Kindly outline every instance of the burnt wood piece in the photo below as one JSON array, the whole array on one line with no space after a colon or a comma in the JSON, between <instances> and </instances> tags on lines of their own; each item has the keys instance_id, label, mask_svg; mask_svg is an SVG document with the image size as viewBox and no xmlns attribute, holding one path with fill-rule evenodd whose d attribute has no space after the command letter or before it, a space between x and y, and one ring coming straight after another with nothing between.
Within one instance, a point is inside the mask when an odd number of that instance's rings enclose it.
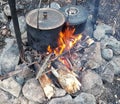
<instances>
[{"instance_id":1,"label":"burnt wood piece","mask_svg":"<svg viewBox=\"0 0 120 104\"><path fill-rule=\"evenodd\" d=\"M10 1L12 0L8 0L8 2L10 6L11 13L13 21L14 28L16 37L19 50L20 55L23 60L24 58L24 50L23 49L21 35L19 25L17 16L16 11L16 4L15 0Z\"/></svg>"}]
</instances>

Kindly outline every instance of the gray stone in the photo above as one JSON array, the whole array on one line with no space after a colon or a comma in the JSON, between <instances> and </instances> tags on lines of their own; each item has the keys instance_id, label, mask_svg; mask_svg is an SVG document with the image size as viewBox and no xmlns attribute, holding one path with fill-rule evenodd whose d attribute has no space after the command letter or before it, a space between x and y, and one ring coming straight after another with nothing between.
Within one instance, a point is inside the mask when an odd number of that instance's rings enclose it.
<instances>
[{"instance_id":1,"label":"gray stone","mask_svg":"<svg viewBox=\"0 0 120 104\"><path fill-rule=\"evenodd\" d=\"M114 78L114 70L113 65L112 65L109 63L106 64L102 66L101 65L100 71L100 75L102 79L102 80L106 81L110 83L112 83Z\"/></svg>"},{"instance_id":2,"label":"gray stone","mask_svg":"<svg viewBox=\"0 0 120 104\"><path fill-rule=\"evenodd\" d=\"M5 12L1 12L0 15L0 22L5 23L5 25L8 21L8 20L5 14L3 13Z\"/></svg>"},{"instance_id":3,"label":"gray stone","mask_svg":"<svg viewBox=\"0 0 120 104\"><path fill-rule=\"evenodd\" d=\"M93 35L95 39L99 41L105 37L105 34L113 34L113 30L112 27L105 24L101 24L103 23L99 24L98 25L96 28L96 30L95 30Z\"/></svg>"},{"instance_id":4,"label":"gray stone","mask_svg":"<svg viewBox=\"0 0 120 104\"><path fill-rule=\"evenodd\" d=\"M73 100L79 104L96 104L96 100L94 96L92 94L86 93L82 93L80 94Z\"/></svg>"},{"instance_id":5,"label":"gray stone","mask_svg":"<svg viewBox=\"0 0 120 104\"><path fill-rule=\"evenodd\" d=\"M63 89L57 88L55 86L55 96L54 94L55 97L64 96L66 93L67 92Z\"/></svg>"},{"instance_id":6,"label":"gray stone","mask_svg":"<svg viewBox=\"0 0 120 104\"><path fill-rule=\"evenodd\" d=\"M28 104L29 101L21 94L18 98L14 98L14 97L8 101L12 102L12 104Z\"/></svg>"},{"instance_id":7,"label":"gray stone","mask_svg":"<svg viewBox=\"0 0 120 104\"><path fill-rule=\"evenodd\" d=\"M101 49L100 43L98 41L95 45L95 47L92 51L91 49L91 52L87 51L90 53L87 54L88 60L86 64L86 67L88 67L92 69L98 68L102 63Z\"/></svg>"},{"instance_id":8,"label":"gray stone","mask_svg":"<svg viewBox=\"0 0 120 104\"><path fill-rule=\"evenodd\" d=\"M36 102L43 103L45 100L45 96L43 91L39 83L36 79L33 78L29 80L24 84L22 91L24 96L29 100Z\"/></svg>"},{"instance_id":9,"label":"gray stone","mask_svg":"<svg viewBox=\"0 0 120 104\"><path fill-rule=\"evenodd\" d=\"M100 76L96 73L90 70L85 71L82 75L81 83L82 87L81 86L82 91L93 94L96 98L97 97L100 96L103 92L104 90L103 83Z\"/></svg>"},{"instance_id":10,"label":"gray stone","mask_svg":"<svg viewBox=\"0 0 120 104\"><path fill-rule=\"evenodd\" d=\"M113 57L113 50L108 48L106 48L102 50L101 53L102 57L106 60L111 60Z\"/></svg>"},{"instance_id":11,"label":"gray stone","mask_svg":"<svg viewBox=\"0 0 120 104\"><path fill-rule=\"evenodd\" d=\"M106 36L105 38L101 40L101 48L105 48L106 47L112 49L114 54L116 55L120 55L120 41L119 41L115 38L111 36L110 37Z\"/></svg>"},{"instance_id":12,"label":"gray stone","mask_svg":"<svg viewBox=\"0 0 120 104\"><path fill-rule=\"evenodd\" d=\"M6 39L6 42L7 44L3 50L3 51L0 57L0 66L3 74L4 73L5 73L15 70L15 66L18 64L19 60L19 52L17 44L15 40L13 39Z\"/></svg>"},{"instance_id":13,"label":"gray stone","mask_svg":"<svg viewBox=\"0 0 120 104\"><path fill-rule=\"evenodd\" d=\"M100 100L99 99L98 104L107 104L107 102L105 101Z\"/></svg>"},{"instance_id":14,"label":"gray stone","mask_svg":"<svg viewBox=\"0 0 120 104\"><path fill-rule=\"evenodd\" d=\"M113 67L114 72L115 74L119 74L120 72L120 56L116 57L114 57L110 62L110 63Z\"/></svg>"},{"instance_id":15,"label":"gray stone","mask_svg":"<svg viewBox=\"0 0 120 104\"><path fill-rule=\"evenodd\" d=\"M7 4L3 7L5 8L3 9L5 14L7 15L5 16L11 16L10 6Z\"/></svg>"},{"instance_id":16,"label":"gray stone","mask_svg":"<svg viewBox=\"0 0 120 104\"><path fill-rule=\"evenodd\" d=\"M3 92L0 88L0 104L2 104L8 101L11 97L12 96L8 93L4 91Z\"/></svg>"},{"instance_id":17,"label":"gray stone","mask_svg":"<svg viewBox=\"0 0 120 104\"><path fill-rule=\"evenodd\" d=\"M41 104L36 102L31 101L30 100L28 104Z\"/></svg>"},{"instance_id":18,"label":"gray stone","mask_svg":"<svg viewBox=\"0 0 120 104\"><path fill-rule=\"evenodd\" d=\"M50 8L59 9L61 8L59 4L56 2L51 2L50 4ZM48 7L49 7L49 6L48 5Z\"/></svg>"},{"instance_id":19,"label":"gray stone","mask_svg":"<svg viewBox=\"0 0 120 104\"><path fill-rule=\"evenodd\" d=\"M58 98L55 98L51 99L49 103L47 104L70 104L66 102L71 101L72 103L72 97L70 95L66 95L66 96Z\"/></svg>"},{"instance_id":20,"label":"gray stone","mask_svg":"<svg viewBox=\"0 0 120 104\"><path fill-rule=\"evenodd\" d=\"M26 24L25 17L24 16L20 16L19 18L18 16L18 20L21 34L23 34L26 30ZM14 26L13 27L13 22L12 19L9 25L10 31L11 31L11 35L15 37Z\"/></svg>"},{"instance_id":21,"label":"gray stone","mask_svg":"<svg viewBox=\"0 0 120 104\"><path fill-rule=\"evenodd\" d=\"M11 77L5 80L1 81L0 82L0 88L4 90L5 91L9 92L11 94L16 97L18 97L21 91L21 86Z\"/></svg>"}]
</instances>

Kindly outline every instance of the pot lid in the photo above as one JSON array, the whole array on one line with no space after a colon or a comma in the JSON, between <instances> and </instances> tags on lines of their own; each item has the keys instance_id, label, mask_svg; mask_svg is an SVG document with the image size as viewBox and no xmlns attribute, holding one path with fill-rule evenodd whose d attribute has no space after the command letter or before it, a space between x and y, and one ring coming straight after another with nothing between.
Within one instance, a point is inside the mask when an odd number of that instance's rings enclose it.
<instances>
[{"instance_id":1,"label":"pot lid","mask_svg":"<svg viewBox=\"0 0 120 104\"><path fill-rule=\"evenodd\" d=\"M65 20L65 16L59 11L55 9L49 8L41 8L39 9L35 9L29 12L26 16L26 20L27 24L31 26L32 27L37 28L42 30L46 30L53 29L59 27L64 24Z\"/></svg>"},{"instance_id":2,"label":"pot lid","mask_svg":"<svg viewBox=\"0 0 120 104\"><path fill-rule=\"evenodd\" d=\"M69 24L70 23L72 25L82 24L82 23L86 22L88 15L88 14L87 10L83 7L79 5L80 6L74 5L68 5L66 6L61 8L60 10L65 16Z\"/></svg>"}]
</instances>

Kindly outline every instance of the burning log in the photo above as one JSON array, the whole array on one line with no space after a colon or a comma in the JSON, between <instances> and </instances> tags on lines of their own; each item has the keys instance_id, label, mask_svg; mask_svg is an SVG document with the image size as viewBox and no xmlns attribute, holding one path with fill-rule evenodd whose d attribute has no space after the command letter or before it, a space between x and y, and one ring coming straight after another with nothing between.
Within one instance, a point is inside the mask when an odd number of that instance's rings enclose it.
<instances>
[{"instance_id":1,"label":"burning log","mask_svg":"<svg viewBox=\"0 0 120 104\"><path fill-rule=\"evenodd\" d=\"M55 70L52 66L52 70L51 68L53 74L56 76L59 82L63 89L65 89L66 92L70 94L76 93L79 89L80 90L81 83L80 85L80 83L76 77L76 74L73 72L68 70L62 69Z\"/></svg>"},{"instance_id":2,"label":"burning log","mask_svg":"<svg viewBox=\"0 0 120 104\"><path fill-rule=\"evenodd\" d=\"M49 99L54 96L55 92L55 87L51 80L50 80L46 74L45 74L41 75L41 77L39 79L39 81L42 87L47 98Z\"/></svg>"}]
</instances>

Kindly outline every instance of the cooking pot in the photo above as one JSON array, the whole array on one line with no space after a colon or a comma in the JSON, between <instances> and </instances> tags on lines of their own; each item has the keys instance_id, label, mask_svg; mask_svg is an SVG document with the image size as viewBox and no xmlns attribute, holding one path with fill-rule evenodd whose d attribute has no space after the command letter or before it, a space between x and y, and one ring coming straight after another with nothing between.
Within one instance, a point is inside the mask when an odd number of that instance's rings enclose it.
<instances>
[{"instance_id":1,"label":"cooking pot","mask_svg":"<svg viewBox=\"0 0 120 104\"><path fill-rule=\"evenodd\" d=\"M55 48L57 45L57 41L59 33L62 29L62 27L65 22L65 16L59 11L55 9L49 8L42 8L38 9L35 9L29 12L26 16L27 30L28 44L33 48L39 51L44 52L45 52L49 44L52 48Z\"/></svg>"},{"instance_id":2,"label":"cooking pot","mask_svg":"<svg viewBox=\"0 0 120 104\"><path fill-rule=\"evenodd\" d=\"M88 12L85 8L80 5L79 6L77 5L68 5L63 7L59 10L64 14L64 15L66 18L67 25L68 23L71 27L75 27L75 33L73 34L78 34L84 31L84 30L88 16Z\"/></svg>"}]
</instances>

